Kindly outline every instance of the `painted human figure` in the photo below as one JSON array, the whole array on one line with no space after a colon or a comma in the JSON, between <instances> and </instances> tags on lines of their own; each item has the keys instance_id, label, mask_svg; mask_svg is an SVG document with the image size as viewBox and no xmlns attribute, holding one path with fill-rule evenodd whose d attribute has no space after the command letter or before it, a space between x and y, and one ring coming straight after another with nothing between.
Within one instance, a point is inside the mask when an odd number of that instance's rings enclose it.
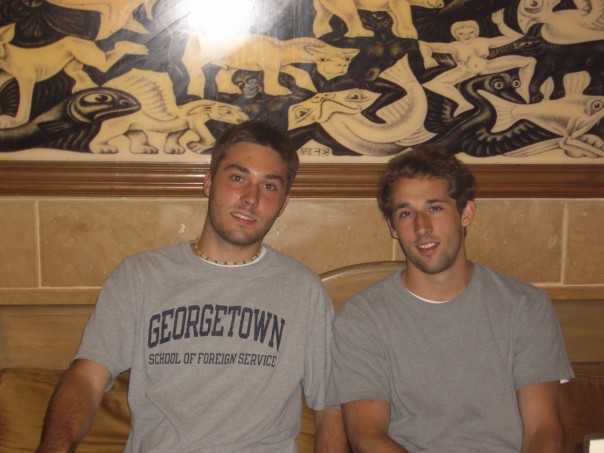
<instances>
[{"instance_id":1,"label":"painted human figure","mask_svg":"<svg viewBox=\"0 0 604 453\"><path fill-rule=\"evenodd\" d=\"M424 87L457 103L457 107L454 114L456 116L473 108L472 104L462 95L456 87L459 83L480 74L488 74L500 72L514 68L520 68L519 76L522 83L520 88L527 87L534 70L535 61L533 58L511 55L491 60L487 59L490 48L507 44L518 38L519 34L514 32L503 23L503 10L493 14L492 19L497 24L504 35L499 37L491 38L480 37L478 22L472 20L455 22L451 27L451 33L455 41L447 43L421 41L420 45L426 68L431 68L438 65L431 53L450 53L457 66L440 74L423 84ZM526 99L527 94L521 92Z\"/></svg>"}]
</instances>

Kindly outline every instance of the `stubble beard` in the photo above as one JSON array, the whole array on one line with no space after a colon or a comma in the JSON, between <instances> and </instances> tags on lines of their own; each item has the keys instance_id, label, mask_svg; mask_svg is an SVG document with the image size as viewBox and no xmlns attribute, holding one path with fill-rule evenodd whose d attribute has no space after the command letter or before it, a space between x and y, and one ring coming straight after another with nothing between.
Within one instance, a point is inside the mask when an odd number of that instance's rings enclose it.
<instances>
[{"instance_id":1,"label":"stubble beard","mask_svg":"<svg viewBox=\"0 0 604 453\"><path fill-rule=\"evenodd\" d=\"M427 274L432 275L438 274L447 270L452 267L459 253L461 246L461 240L456 249L451 253L446 252L432 265L421 257L418 253L413 253L410 248L415 246L408 247L404 244L400 243L403 252L407 260L420 271Z\"/></svg>"},{"instance_id":2,"label":"stubble beard","mask_svg":"<svg viewBox=\"0 0 604 453\"><path fill-rule=\"evenodd\" d=\"M262 241L272 226L272 224L262 226L260 230L252 231L247 231L243 228L239 228L235 225L230 230L226 225L229 216L231 216L231 209L222 209L215 204L210 196L208 207L208 219L216 236L226 245L238 247L245 247ZM249 230L253 230L253 226L250 226ZM239 209L241 212L246 210Z\"/></svg>"}]
</instances>

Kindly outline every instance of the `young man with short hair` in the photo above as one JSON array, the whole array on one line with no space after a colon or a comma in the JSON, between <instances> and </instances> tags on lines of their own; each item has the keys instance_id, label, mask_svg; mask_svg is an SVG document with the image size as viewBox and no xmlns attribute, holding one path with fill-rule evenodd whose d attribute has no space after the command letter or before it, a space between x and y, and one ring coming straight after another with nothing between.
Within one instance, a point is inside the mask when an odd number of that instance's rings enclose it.
<instances>
[{"instance_id":1,"label":"young man with short hair","mask_svg":"<svg viewBox=\"0 0 604 453\"><path fill-rule=\"evenodd\" d=\"M234 127L217 140L203 190L209 198L207 214L201 235L193 241L129 257L111 274L102 289L73 364L61 380L50 403L39 453L73 451L88 431L105 390L119 373L130 369L129 401L132 417L132 430L126 446L126 452L201 452L205 453L252 452L294 452L300 422L302 389L308 406L315 410L317 452L345 451L346 445L339 411L325 406L325 393L330 364L329 345L331 337L332 305L319 278L301 264L262 243L264 238L289 201L289 192L298 168L296 149L286 135L264 123L252 121Z\"/></svg>"},{"instance_id":2,"label":"young man with short hair","mask_svg":"<svg viewBox=\"0 0 604 453\"><path fill-rule=\"evenodd\" d=\"M341 404L348 439L355 452L465 453L470 452L506 453L531 452L555 453L563 451L563 433L559 405L559 382L573 378L559 325L551 303L546 294L530 285L500 274L467 258L465 247L466 230L475 217L475 180L467 167L443 149L424 146L396 157L390 161L379 185L378 204L388 224L392 237L398 241L406 257L406 268L366 289L343 306L336 316L332 349L333 378L328 391L330 404Z\"/></svg>"}]
</instances>

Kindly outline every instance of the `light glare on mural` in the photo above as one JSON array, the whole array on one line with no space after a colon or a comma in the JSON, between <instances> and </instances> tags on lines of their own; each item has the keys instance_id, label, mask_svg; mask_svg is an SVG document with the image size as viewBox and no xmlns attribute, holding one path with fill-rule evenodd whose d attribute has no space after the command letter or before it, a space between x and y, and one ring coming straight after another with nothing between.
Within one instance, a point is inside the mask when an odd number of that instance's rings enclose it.
<instances>
[{"instance_id":1,"label":"light glare on mural","mask_svg":"<svg viewBox=\"0 0 604 453\"><path fill-rule=\"evenodd\" d=\"M249 34L251 25L255 23L255 2L248 0L222 0L218 2L201 2L197 0L189 0L187 6L190 10L189 19L189 26L194 30L214 40L219 41L229 40L245 34Z\"/></svg>"}]
</instances>

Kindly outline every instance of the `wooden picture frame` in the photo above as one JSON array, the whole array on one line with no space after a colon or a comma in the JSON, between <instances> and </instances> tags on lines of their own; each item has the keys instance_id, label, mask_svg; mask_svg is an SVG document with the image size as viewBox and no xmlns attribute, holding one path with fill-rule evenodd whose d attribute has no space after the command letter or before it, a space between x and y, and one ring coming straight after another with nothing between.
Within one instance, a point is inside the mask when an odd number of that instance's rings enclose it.
<instances>
[{"instance_id":1,"label":"wooden picture frame","mask_svg":"<svg viewBox=\"0 0 604 453\"><path fill-rule=\"evenodd\" d=\"M0 196L51 196L104 197L132 196L149 197L202 197L203 177L208 168L208 164L181 164L53 162L0 161ZM485 164L469 166L478 179L478 197L491 198L604 198L604 167L597 165L543 165L539 164L531 165L510 164L504 165ZM303 198L355 198L374 197L377 181L385 164L302 164L292 191L292 196Z\"/></svg>"}]
</instances>

